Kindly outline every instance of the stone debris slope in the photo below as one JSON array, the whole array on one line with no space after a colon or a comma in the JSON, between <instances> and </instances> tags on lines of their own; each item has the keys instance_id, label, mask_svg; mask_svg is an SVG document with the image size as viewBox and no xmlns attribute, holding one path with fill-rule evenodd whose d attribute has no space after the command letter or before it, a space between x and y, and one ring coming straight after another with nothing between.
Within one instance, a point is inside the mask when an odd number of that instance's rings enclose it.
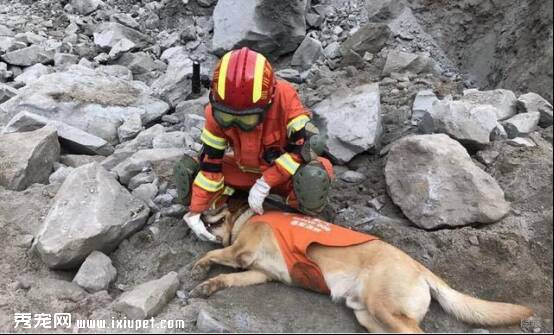
<instances>
[{"instance_id":1,"label":"stone debris slope","mask_svg":"<svg viewBox=\"0 0 554 335\"><path fill-rule=\"evenodd\" d=\"M325 154L335 163L336 177L324 219L381 237L415 257L459 290L488 299L524 304L536 309L536 317L519 327L500 329L508 332L552 331L552 110L552 1L506 1L494 6L487 0L466 1L268 0L62 0L0 0L0 269L0 330L14 332L14 313L71 313L75 320L152 319L157 328L165 320L182 320L178 328L156 329L161 332L364 332L349 309L321 295L276 283L222 291L207 299L190 298L189 291L198 283L188 274L194 260L214 246L196 240L181 219L188 209L178 203L172 167L183 154L196 155L202 149L199 140L204 121L203 110L208 101L208 90L192 93L192 64L199 61L203 77L209 76L221 55L232 48L247 46L264 53L273 63L279 77L293 83L328 141ZM428 332L490 332L455 321L434 304L421 326ZM78 332L107 331L98 325ZM212 272L230 271L219 267Z\"/></svg>"}]
</instances>

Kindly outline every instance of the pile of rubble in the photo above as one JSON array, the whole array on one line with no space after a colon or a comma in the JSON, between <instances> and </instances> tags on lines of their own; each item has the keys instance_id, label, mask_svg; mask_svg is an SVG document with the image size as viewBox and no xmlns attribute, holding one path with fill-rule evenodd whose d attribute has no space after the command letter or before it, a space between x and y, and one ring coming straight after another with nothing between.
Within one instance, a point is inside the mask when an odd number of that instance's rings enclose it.
<instances>
[{"instance_id":1,"label":"pile of rubble","mask_svg":"<svg viewBox=\"0 0 554 335\"><path fill-rule=\"evenodd\" d=\"M83 318L109 319L121 314L134 319L148 318L186 320L183 331L360 331L349 311L309 292L271 284L221 293L206 301L187 296L195 283L188 273L192 261L211 247L192 238L181 219L188 209L178 203L172 165L185 154L196 156L208 98L205 88L200 95L191 91L192 62L201 62L203 74L209 75L223 52L245 45L265 53L274 63L279 77L294 83L328 140L326 155L336 164L337 178L331 198L329 220L385 237L462 288L492 298L530 304L537 309L545 330L551 329L552 263L552 141L553 108L550 102L537 94L500 89L475 89L420 22L417 5L394 1L337 0L333 1L197 0L128 1L122 0L88 0L17 2L0 0L0 232L7 239L0 263L3 270L0 299L0 329L13 330L14 311L53 312L67 311ZM440 314L428 320L427 331L470 330ZM326 321L300 322L298 317L312 315L311 309L333 317ZM278 306L260 307L259 296L266 296ZM501 289L495 278L503 276L506 280ZM310 308L299 308L298 300Z\"/></svg>"}]
</instances>

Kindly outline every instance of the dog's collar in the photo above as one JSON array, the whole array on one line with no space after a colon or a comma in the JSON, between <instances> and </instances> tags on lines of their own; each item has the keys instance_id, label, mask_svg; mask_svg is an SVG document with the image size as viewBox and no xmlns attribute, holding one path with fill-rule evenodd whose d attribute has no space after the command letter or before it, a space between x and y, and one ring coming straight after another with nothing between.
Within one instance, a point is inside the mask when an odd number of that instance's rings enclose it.
<instances>
[{"instance_id":1,"label":"dog's collar","mask_svg":"<svg viewBox=\"0 0 554 335\"><path fill-rule=\"evenodd\" d=\"M257 214L251 209L249 207L246 211L239 215L240 216L236 219L232 229L230 239L232 244L235 240L243 225L253 216Z\"/></svg>"}]
</instances>

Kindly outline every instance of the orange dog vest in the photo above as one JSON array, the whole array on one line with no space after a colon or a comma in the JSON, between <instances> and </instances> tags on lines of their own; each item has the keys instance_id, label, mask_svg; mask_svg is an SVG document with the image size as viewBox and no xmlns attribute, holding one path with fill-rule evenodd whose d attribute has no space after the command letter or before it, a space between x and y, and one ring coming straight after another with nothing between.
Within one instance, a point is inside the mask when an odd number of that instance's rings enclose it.
<instances>
[{"instance_id":1,"label":"orange dog vest","mask_svg":"<svg viewBox=\"0 0 554 335\"><path fill-rule=\"evenodd\" d=\"M285 261L293 283L304 288L327 294L331 293L330 292L319 266L307 257L307 251L310 245L315 243L326 246L335 247L345 247L360 244L378 239L377 237L361 233L311 217L297 214L278 212L267 212L266 214L252 217L251 220L260 220L267 224L271 227L279 245L282 254Z\"/></svg>"}]
</instances>

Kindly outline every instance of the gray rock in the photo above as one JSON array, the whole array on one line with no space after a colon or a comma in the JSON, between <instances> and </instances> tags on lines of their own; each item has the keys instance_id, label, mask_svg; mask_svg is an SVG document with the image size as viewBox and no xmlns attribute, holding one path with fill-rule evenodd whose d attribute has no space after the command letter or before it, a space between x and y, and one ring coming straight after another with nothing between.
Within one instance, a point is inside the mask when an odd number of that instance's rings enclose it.
<instances>
[{"instance_id":1,"label":"gray rock","mask_svg":"<svg viewBox=\"0 0 554 335\"><path fill-rule=\"evenodd\" d=\"M349 170L341 174L339 178L344 181L351 183L359 183L367 179L365 175L356 171L353 171Z\"/></svg>"},{"instance_id":2,"label":"gray rock","mask_svg":"<svg viewBox=\"0 0 554 335\"><path fill-rule=\"evenodd\" d=\"M528 113L517 114L504 122L503 121L503 125L510 139L531 133L537 129L541 116L541 112L532 112Z\"/></svg>"},{"instance_id":3,"label":"gray rock","mask_svg":"<svg viewBox=\"0 0 554 335\"><path fill-rule=\"evenodd\" d=\"M118 58L125 53L133 50L136 49L136 44L133 42L125 38L124 38L115 43L114 45L111 49L108 55L109 55L110 59L116 59Z\"/></svg>"},{"instance_id":4,"label":"gray rock","mask_svg":"<svg viewBox=\"0 0 554 335\"><path fill-rule=\"evenodd\" d=\"M205 94L201 97L196 99L186 100L181 102L175 107L175 111L174 115L178 116L182 120L186 119L186 115L192 114L200 116L204 115L205 106L209 103L209 94Z\"/></svg>"},{"instance_id":5,"label":"gray rock","mask_svg":"<svg viewBox=\"0 0 554 335\"><path fill-rule=\"evenodd\" d=\"M126 39L131 41L136 44L138 48L145 48L150 41L150 38L146 35L134 29L116 22L104 22L96 25L94 32L94 43L102 48L111 48L122 39Z\"/></svg>"},{"instance_id":6,"label":"gray rock","mask_svg":"<svg viewBox=\"0 0 554 335\"><path fill-rule=\"evenodd\" d=\"M131 82L104 75L84 67L73 65L68 72L62 72L45 75L31 84L19 90L19 94L1 105L0 124L6 122L14 115L21 111L29 111L54 120L60 121L94 135L114 144L118 142L117 130L124 120L132 115L140 115L144 124L159 118L169 110L169 106L164 102L151 96L151 91L147 86L139 82Z\"/></svg>"},{"instance_id":7,"label":"gray rock","mask_svg":"<svg viewBox=\"0 0 554 335\"><path fill-rule=\"evenodd\" d=\"M302 79L300 74L298 70L292 69L284 69L276 72L276 75L280 78L290 82L299 84L302 83Z\"/></svg>"},{"instance_id":8,"label":"gray rock","mask_svg":"<svg viewBox=\"0 0 554 335\"><path fill-rule=\"evenodd\" d=\"M192 91L190 77L192 70L193 63L184 47L177 47L168 49L162 54L161 59L168 63L166 73L152 83L152 88L155 94L174 106L175 106L180 102L186 100L190 95Z\"/></svg>"},{"instance_id":9,"label":"gray rock","mask_svg":"<svg viewBox=\"0 0 554 335\"><path fill-rule=\"evenodd\" d=\"M46 125L56 130L58 137L62 140L64 147L75 153L107 156L113 153L114 149L108 142L101 138L59 121L49 119L33 113L22 111L11 119L4 129L5 133L29 131L41 128Z\"/></svg>"},{"instance_id":10,"label":"gray rock","mask_svg":"<svg viewBox=\"0 0 554 335\"><path fill-rule=\"evenodd\" d=\"M536 143L532 140L528 138L518 137L510 139L506 142L509 145L516 147L536 147Z\"/></svg>"},{"instance_id":11,"label":"gray rock","mask_svg":"<svg viewBox=\"0 0 554 335\"><path fill-rule=\"evenodd\" d=\"M55 49L52 49L45 46L37 45L33 45L28 47L23 48L5 53L1 58L5 62L12 65L23 66L30 66L38 63L42 63L44 64L52 62L54 59L55 53Z\"/></svg>"},{"instance_id":12,"label":"gray rock","mask_svg":"<svg viewBox=\"0 0 554 335\"><path fill-rule=\"evenodd\" d=\"M324 55L329 59L335 59L341 56L340 48L341 44L340 43L335 41L336 42L329 43L324 49Z\"/></svg>"},{"instance_id":13,"label":"gray rock","mask_svg":"<svg viewBox=\"0 0 554 335\"><path fill-rule=\"evenodd\" d=\"M118 13L111 16L112 21L122 24L126 26L135 29L139 29L140 25L137 21L128 14L120 13Z\"/></svg>"},{"instance_id":14,"label":"gray rock","mask_svg":"<svg viewBox=\"0 0 554 335\"><path fill-rule=\"evenodd\" d=\"M410 72L414 74L417 74L425 72L434 72L434 65L432 61L428 56L421 54L408 53L406 52L396 50L392 50L388 52L385 64L382 73L383 76L387 76L394 72L401 73L406 72Z\"/></svg>"},{"instance_id":15,"label":"gray rock","mask_svg":"<svg viewBox=\"0 0 554 335\"><path fill-rule=\"evenodd\" d=\"M114 310L121 312L131 319L144 319L152 317L158 314L169 301L173 299L179 286L179 282L176 272L171 272L159 279L144 283L127 292L125 292L114 302Z\"/></svg>"},{"instance_id":16,"label":"gray rock","mask_svg":"<svg viewBox=\"0 0 554 335\"><path fill-rule=\"evenodd\" d=\"M154 182L155 178L154 174L150 172L141 172L130 179L128 186L129 189L132 190L136 189L138 187L143 184L150 183Z\"/></svg>"},{"instance_id":17,"label":"gray rock","mask_svg":"<svg viewBox=\"0 0 554 335\"><path fill-rule=\"evenodd\" d=\"M323 17L320 15L316 13L307 13L306 16L306 20L307 24L311 27L317 28L320 27L323 21Z\"/></svg>"},{"instance_id":18,"label":"gray rock","mask_svg":"<svg viewBox=\"0 0 554 335\"><path fill-rule=\"evenodd\" d=\"M492 164L500 154L498 151L494 150L482 150L478 152L477 151L476 157L478 161L488 166Z\"/></svg>"},{"instance_id":19,"label":"gray rock","mask_svg":"<svg viewBox=\"0 0 554 335\"><path fill-rule=\"evenodd\" d=\"M219 0L213 13L214 25L213 50L220 55L227 51L243 46L247 46L269 56L278 56L292 52L300 45L306 33L305 11L306 7L306 0L292 1L251 0Z\"/></svg>"},{"instance_id":20,"label":"gray rock","mask_svg":"<svg viewBox=\"0 0 554 335\"><path fill-rule=\"evenodd\" d=\"M539 95L535 93L528 93L523 95L519 96L517 103L518 110L522 113L526 113L539 112L541 116L539 124L541 127L546 128L553 124L553 106L547 100L543 98Z\"/></svg>"},{"instance_id":21,"label":"gray rock","mask_svg":"<svg viewBox=\"0 0 554 335\"><path fill-rule=\"evenodd\" d=\"M457 142L445 134L409 136L401 139L394 143L389 153L385 168L386 182L389 194L394 202L413 223L424 229L433 229L441 227L456 227L479 223L492 223L498 221L508 214L511 205L504 199L504 193L495 180L489 175L474 164L466 150Z\"/></svg>"},{"instance_id":22,"label":"gray rock","mask_svg":"<svg viewBox=\"0 0 554 335\"><path fill-rule=\"evenodd\" d=\"M230 327L212 317L205 309L201 309L198 314L196 325L199 332L206 333L230 333L231 331Z\"/></svg>"},{"instance_id":23,"label":"gray rock","mask_svg":"<svg viewBox=\"0 0 554 335\"><path fill-rule=\"evenodd\" d=\"M134 76L135 75L147 74L155 71L161 71L165 70L165 64L155 61L150 55L145 52L138 52L134 53L124 53L117 59L116 64L124 66L130 69Z\"/></svg>"},{"instance_id":24,"label":"gray rock","mask_svg":"<svg viewBox=\"0 0 554 335\"><path fill-rule=\"evenodd\" d=\"M37 80L42 76L53 72L52 68L39 63L29 67L25 69L23 73L19 75L15 78L15 82L25 85L31 84L33 82Z\"/></svg>"},{"instance_id":25,"label":"gray rock","mask_svg":"<svg viewBox=\"0 0 554 335\"><path fill-rule=\"evenodd\" d=\"M325 132L328 137L327 145L329 154L336 160L341 163L347 162L357 154L373 148L378 144L383 131L380 110L380 94L378 84L367 84L351 89L340 89L323 101L313 107L314 112L320 120L320 128Z\"/></svg>"},{"instance_id":26,"label":"gray rock","mask_svg":"<svg viewBox=\"0 0 554 335\"><path fill-rule=\"evenodd\" d=\"M130 151L135 152L141 149L153 149L153 139L157 136L165 132L165 128L159 124L155 125L142 131L132 140L124 143L118 146L118 151Z\"/></svg>"},{"instance_id":27,"label":"gray rock","mask_svg":"<svg viewBox=\"0 0 554 335\"><path fill-rule=\"evenodd\" d=\"M291 65L300 67L305 70L311 68L317 60L321 58L324 54L321 42L313 38L306 36L306 37L295 52L291 61Z\"/></svg>"},{"instance_id":28,"label":"gray rock","mask_svg":"<svg viewBox=\"0 0 554 335\"><path fill-rule=\"evenodd\" d=\"M60 162L66 166L76 168L81 166L84 165L95 162L99 163L103 161L105 158L104 156L84 155L65 154L60 157Z\"/></svg>"},{"instance_id":29,"label":"gray rock","mask_svg":"<svg viewBox=\"0 0 554 335\"><path fill-rule=\"evenodd\" d=\"M366 2L366 7L369 20L373 22L377 22L386 21L396 17L404 10L405 4L403 1L393 0L381 0L379 1L370 1Z\"/></svg>"},{"instance_id":30,"label":"gray rock","mask_svg":"<svg viewBox=\"0 0 554 335\"><path fill-rule=\"evenodd\" d=\"M439 101L434 103L429 112L430 117L433 119L433 131L447 134L461 142L476 145L485 145L490 143L491 133L498 125L496 118L496 109L489 105L479 105L475 106L461 101Z\"/></svg>"},{"instance_id":31,"label":"gray rock","mask_svg":"<svg viewBox=\"0 0 554 335\"><path fill-rule=\"evenodd\" d=\"M218 0L197 0L197 2L200 6L205 7L210 7L214 5L217 1Z\"/></svg>"},{"instance_id":32,"label":"gray rock","mask_svg":"<svg viewBox=\"0 0 554 335\"><path fill-rule=\"evenodd\" d=\"M87 294L85 290L84 290L74 283L68 281L50 278L42 278L34 283L28 293L36 297L40 296L48 299L67 300L74 302L78 302L86 298Z\"/></svg>"},{"instance_id":33,"label":"gray rock","mask_svg":"<svg viewBox=\"0 0 554 335\"><path fill-rule=\"evenodd\" d=\"M100 0L71 0L70 4L76 12L82 15L88 15L97 10L99 6L104 3Z\"/></svg>"},{"instance_id":34,"label":"gray rock","mask_svg":"<svg viewBox=\"0 0 554 335\"><path fill-rule=\"evenodd\" d=\"M121 186L110 173L95 162L75 169L67 178L56 195L49 212L45 219L42 231L37 235L35 249L48 267L58 269L74 268L80 265L83 261L92 251L96 250L108 253L115 249L122 240L138 230L145 224L149 214L149 210L143 202L131 196L128 191Z\"/></svg>"},{"instance_id":35,"label":"gray rock","mask_svg":"<svg viewBox=\"0 0 554 335\"><path fill-rule=\"evenodd\" d=\"M138 186L132 191L132 195L137 198L140 199L146 203L151 207L150 204L156 196L158 193L158 187L153 183L146 183Z\"/></svg>"},{"instance_id":36,"label":"gray rock","mask_svg":"<svg viewBox=\"0 0 554 335\"><path fill-rule=\"evenodd\" d=\"M154 137L152 144L154 149L175 148L185 148L187 145L187 134L183 132L165 132L167 133L160 134Z\"/></svg>"},{"instance_id":37,"label":"gray rock","mask_svg":"<svg viewBox=\"0 0 554 335\"><path fill-rule=\"evenodd\" d=\"M497 124L497 125L493 130L491 133L491 141L500 141L504 140L508 138L508 135L503 125L501 124Z\"/></svg>"},{"instance_id":38,"label":"gray rock","mask_svg":"<svg viewBox=\"0 0 554 335\"><path fill-rule=\"evenodd\" d=\"M160 212L162 216L165 216L177 218L181 219L186 212L187 210L183 205L177 204L173 204L173 205L163 208L162 208Z\"/></svg>"},{"instance_id":39,"label":"gray rock","mask_svg":"<svg viewBox=\"0 0 554 335\"><path fill-rule=\"evenodd\" d=\"M12 190L23 190L34 183L48 183L48 178L52 171L54 162L59 161L60 149L55 128L45 127L38 130L22 133L4 134L0 135L0 185Z\"/></svg>"},{"instance_id":40,"label":"gray rock","mask_svg":"<svg viewBox=\"0 0 554 335\"><path fill-rule=\"evenodd\" d=\"M106 170L110 171L116 166L133 155L136 151L123 150L119 150L114 152L115 153L111 155L100 162L100 163Z\"/></svg>"},{"instance_id":41,"label":"gray rock","mask_svg":"<svg viewBox=\"0 0 554 335\"><path fill-rule=\"evenodd\" d=\"M15 36L15 33L8 27L4 25L0 24L0 36L6 36L10 37Z\"/></svg>"},{"instance_id":42,"label":"gray rock","mask_svg":"<svg viewBox=\"0 0 554 335\"><path fill-rule=\"evenodd\" d=\"M418 92L414 100L412 107L412 115L411 119L412 125L418 125L426 113L430 113L434 103L439 101L439 100L432 90L424 90Z\"/></svg>"},{"instance_id":43,"label":"gray rock","mask_svg":"<svg viewBox=\"0 0 554 335\"><path fill-rule=\"evenodd\" d=\"M78 63L79 59L80 58L76 55L67 53L56 53L54 57L54 64L55 68L59 71L66 71L70 66Z\"/></svg>"},{"instance_id":44,"label":"gray rock","mask_svg":"<svg viewBox=\"0 0 554 335\"><path fill-rule=\"evenodd\" d=\"M386 24L374 23L369 23L359 28L352 36L351 36L343 42L340 48L340 51L343 56L348 56L351 52L362 58L367 52L375 54L379 52L384 46L390 37L391 33L390 29Z\"/></svg>"},{"instance_id":45,"label":"gray rock","mask_svg":"<svg viewBox=\"0 0 554 335\"><path fill-rule=\"evenodd\" d=\"M4 102L17 95L18 94L18 90L10 86L0 83L0 104Z\"/></svg>"},{"instance_id":46,"label":"gray rock","mask_svg":"<svg viewBox=\"0 0 554 335\"><path fill-rule=\"evenodd\" d=\"M478 105L482 105L486 104L494 106L497 110L497 120L504 120L509 118L517 113L516 108L516 104L517 100L515 95L512 91L501 89L486 91L481 91L474 89L467 89L469 90L464 90L462 100Z\"/></svg>"},{"instance_id":47,"label":"gray rock","mask_svg":"<svg viewBox=\"0 0 554 335\"><path fill-rule=\"evenodd\" d=\"M112 169L119 177L120 182L127 186L131 178L144 170L149 168L153 170L160 179L160 181L173 180L173 166L187 152L183 149L172 148L174 149L152 149L140 150L127 159L122 162Z\"/></svg>"},{"instance_id":48,"label":"gray rock","mask_svg":"<svg viewBox=\"0 0 554 335\"><path fill-rule=\"evenodd\" d=\"M163 207L168 207L172 205L174 199L173 195L169 194L170 193L165 193L157 196L156 197L154 200L155 203Z\"/></svg>"},{"instance_id":49,"label":"gray rock","mask_svg":"<svg viewBox=\"0 0 554 335\"><path fill-rule=\"evenodd\" d=\"M26 47L25 43L20 43L15 40L15 38L11 37L4 36L0 36L0 53L5 53Z\"/></svg>"},{"instance_id":50,"label":"gray rock","mask_svg":"<svg viewBox=\"0 0 554 335\"><path fill-rule=\"evenodd\" d=\"M128 141L134 138L143 130L142 121L140 115L133 115L128 117L118 129L118 138L121 143Z\"/></svg>"},{"instance_id":51,"label":"gray rock","mask_svg":"<svg viewBox=\"0 0 554 335\"><path fill-rule=\"evenodd\" d=\"M65 167L61 166L63 167L58 168L54 173L50 175L49 179L49 183L52 184L62 184L70 173L75 169L72 167Z\"/></svg>"},{"instance_id":52,"label":"gray rock","mask_svg":"<svg viewBox=\"0 0 554 335\"><path fill-rule=\"evenodd\" d=\"M95 70L98 74L103 75L116 77L120 79L129 81L133 80L133 75L131 71L127 67L119 65L99 65Z\"/></svg>"},{"instance_id":53,"label":"gray rock","mask_svg":"<svg viewBox=\"0 0 554 335\"><path fill-rule=\"evenodd\" d=\"M81 287L90 293L92 293L108 289L110 284L114 282L117 275L117 271L113 265L111 259L100 251L93 251L85 260L79 269L73 280L73 282Z\"/></svg>"}]
</instances>

